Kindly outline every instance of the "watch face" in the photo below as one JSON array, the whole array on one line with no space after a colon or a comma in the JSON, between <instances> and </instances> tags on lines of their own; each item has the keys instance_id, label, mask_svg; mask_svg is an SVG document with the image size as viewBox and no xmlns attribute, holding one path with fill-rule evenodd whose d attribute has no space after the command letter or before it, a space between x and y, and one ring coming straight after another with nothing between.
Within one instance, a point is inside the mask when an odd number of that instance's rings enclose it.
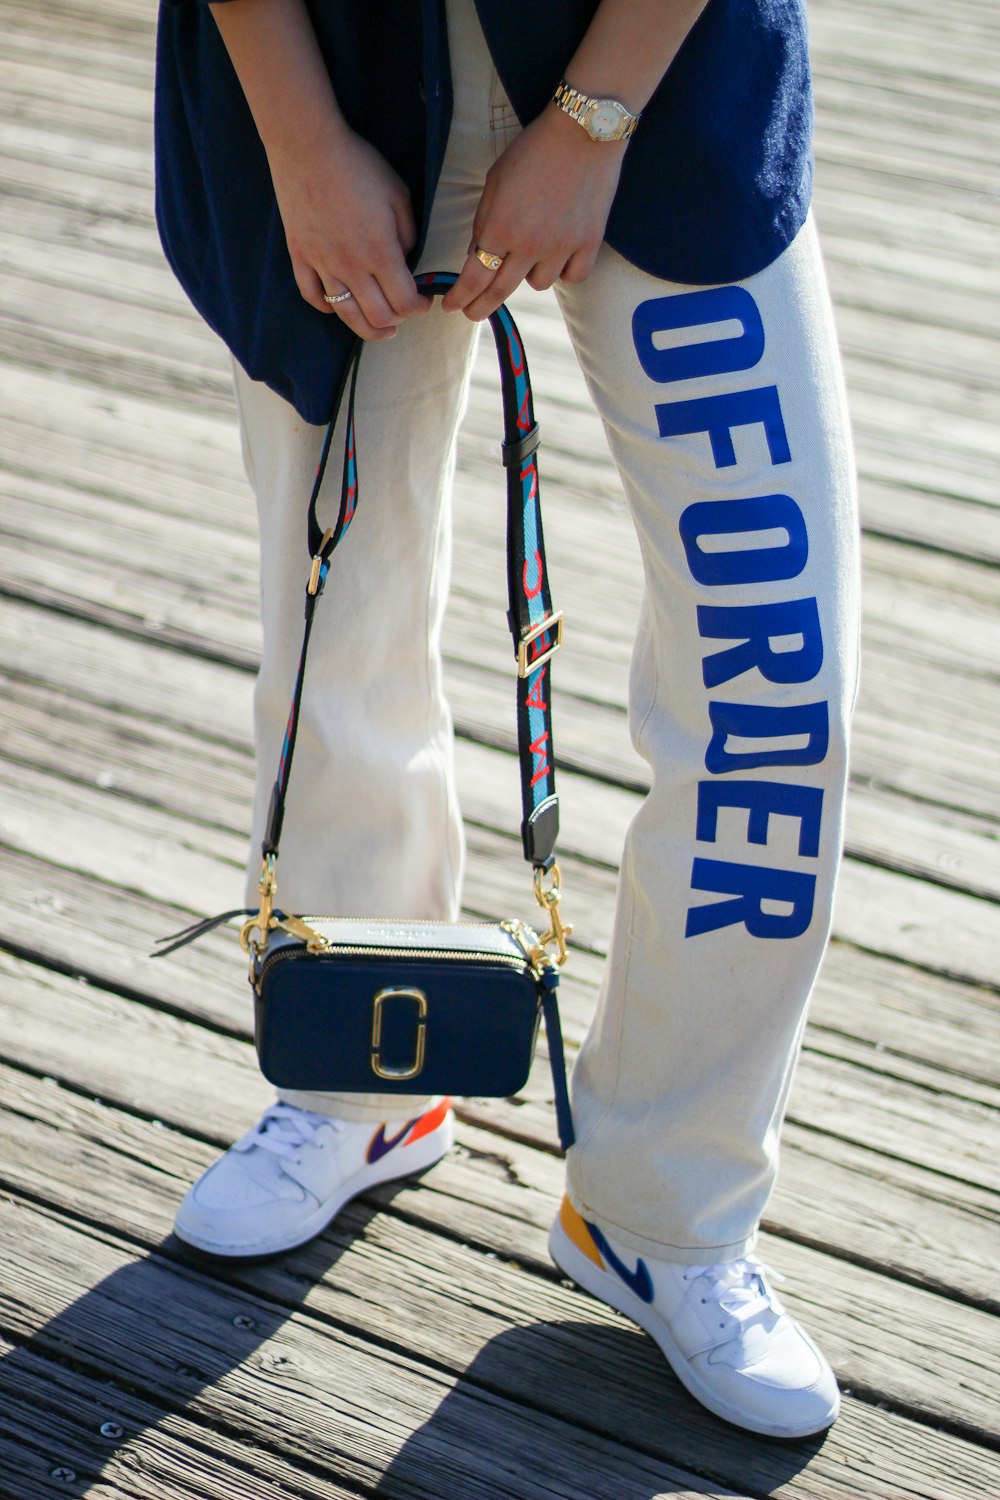
<instances>
[{"instance_id":1,"label":"watch face","mask_svg":"<svg viewBox=\"0 0 1000 1500\"><path fill-rule=\"evenodd\" d=\"M620 132L622 125L622 114L612 101L598 101L596 105L590 112L587 124L590 133L595 139L604 140L613 139Z\"/></svg>"}]
</instances>

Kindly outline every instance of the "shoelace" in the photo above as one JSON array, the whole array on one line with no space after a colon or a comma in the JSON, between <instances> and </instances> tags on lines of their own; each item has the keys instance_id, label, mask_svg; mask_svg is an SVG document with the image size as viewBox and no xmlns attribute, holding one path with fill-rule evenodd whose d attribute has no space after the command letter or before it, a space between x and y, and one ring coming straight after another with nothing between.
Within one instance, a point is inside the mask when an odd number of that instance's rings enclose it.
<instances>
[{"instance_id":1,"label":"shoelace","mask_svg":"<svg viewBox=\"0 0 1000 1500\"><path fill-rule=\"evenodd\" d=\"M703 1276L710 1282L701 1301L716 1302L725 1313L742 1327L758 1314L770 1310L780 1314L780 1304L768 1288L765 1276L770 1276L779 1281L785 1279L756 1259L742 1259L733 1262L711 1266L690 1266L685 1272L684 1279L691 1282Z\"/></svg>"},{"instance_id":2,"label":"shoelace","mask_svg":"<svg viewBox=\"0 0 1000 1500\"><path fill-rule=\"evenodd\" d=\"M256 1129L253 1140L253 1145L279 1156L291 1155L312 1142L320 1126L328 1126L339 1132L346 1128L345 1122L328 1116L309 1112L279 1101L264 1113Z\"/></svg>"}]
</instances>

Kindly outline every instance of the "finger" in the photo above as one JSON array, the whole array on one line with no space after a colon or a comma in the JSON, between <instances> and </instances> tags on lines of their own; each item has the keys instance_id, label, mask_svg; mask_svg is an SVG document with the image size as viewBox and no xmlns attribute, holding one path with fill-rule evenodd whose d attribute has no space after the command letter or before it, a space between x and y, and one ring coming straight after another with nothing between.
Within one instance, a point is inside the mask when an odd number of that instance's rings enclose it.
<instances>
[{"instance_id":1,"label":"finger","mask_svg":"<svg viewBox=\"0 0 1000 1500\"><path fill-rule=\"evenodd\" d=\"M394 325L382 326L373 324L366 315L353 293L345 298L342 293L350 290L334 278L328 278L327 285L331 288L325 295L343 298L335 303L328 303L324 298L322 304L323 310L338 317L360 337L369 341L380 341L395 336L396 329Z\"/></svg>"},{"instance_id":2,"label":"finger","mask_svg":"<svg viewBox=\"0 0 1000 1500\"><path fill-rule=\"evenodd\" d=\"M586 280L592 271L595 265L600 246L595 245L590 247L583 246L576 250L563 268L558 279L568 284L579 284Z\"/></svg>"},{"instance_id":3,"label":"finger","mask_svg":"<svg viewBox=\"0 0 1000 1500\"><path fill-rule=\"evenodd\" d=\"M524 279L535 291L542 291L550 289L565 273L564 257L560 256L537 262L529 271Z\"/></svg>"},{"instance_id":4,"label":"finger","mask_svg":"<svg viewBox=\"0 0 1000 1500\"><path fill-rule=\"evenodd\" d=\"M390 329L394 331L399 318L391 307L374 275L369 273L359 276L351 287L354 306L373 329ZM340 304L337 310L341 307L350 311L351 303Z\"/></svg>"},{"instance_id":5,"label":"finger","mask_svg":"<svg viewBox=\"0 0 1000 1500\"><path fill-rule=\"evenodd\" d=\"M333 310L339 318L361 338L371 342L383 341L395 337L397 331L395 325L383 326L373 325L366 316L354 297L347 301L337 305Z\"/></svg>"},{"instance_id":6,"label":"finger","mask_svg":"<svg viewBox=\"0 0 1000 1500\"><path fill-rule=\"evenodd\" d=\"M328 279L324 284L323 301L329 311L335 312L338 307L352 299L352 293L343 282L335 282Z\"/></svg>"},{"instance_id":7,"label":"finger","mask_svg":"<svg viewBox=\"0 0 1000 1500\"><path fill-rule=\"evenodd\" d=\"M395 219L400 244L404 252L408 253L413 247L417 239L417 228L409 193L404 190L393 198L391 206Z\"/></svg>"},{"instance_id":8,"label":"finger","mask_svg":"<svg viewBox=\"0 0 1000 1500\"><path fill-rule=\"evenodd\" d=\"M457 281L441 301L446 311L466 311L473 302L488 292L499 273L482 264L475 253L478 246L473 242ZM495 253L503 259L501 252L491 250L485 253ZM505 269L502 264L500 270Z\"/></svg>"},{"instance_id":9,"label":"finger","mask_svg":"<svg viewBox=\"0 0 1000 1500\"><path fill-rule=\"evenodd\" d=\"M398 264L382 270L376 269L374 274L385 301L392 313L394 322L430 311L430 300L420 295L413 277L401 257Z\"/></svg>"},{"instance_id":10,"label":"finger","mask_svg":"<svg viewBox=\"0 0 1000 1500\"><path fill-rule=\"evenodd\" d=\"M430 301L419 293L414 278L405 261L405 255L417 241L417 228L409 195L403 188L391 198L390 206L394 219L396 238L383 239L379 253L372 258L369 268L393 316L394 322L430 311Z\"/></svg>"},{"instance_id":11,"label":"finger","mask_svg":"<svg viewBox=\"0 0 1000 1500\"><path fill-rule=\"evenodd\" d=\"M300 262L293 261L293 271L298 288L304 300L317 310L328 315L334 313L334 308L324 301L326 288L318 273L310 266ZM344 288L334 280L331 284L331 290L334 294Z\"/></svg>"},{"instance_id":12,"label":"finger","mask_svg":"<svg viewBox=\"0 0 1000 1500\"><path fill-rule=\"evenodd\" d=\"M352 296L344 301L333 304L326 301L326 295L338 296L347 290L343 282L331 276L324 282L313 268L300 263L293 266L298 287L305 300L324 315L337 316L362 338L372 341L379 341L394 336L395 328L376 327L369 323Z\"/></svg>"},{"instance_id":13,"label":"finger","mask_svg":"<svg viewBox=\"0 0 1000 1500\"><path fill-rule=\"evenodd\" d=\"M489 316L512 295L532 268L532 261L527 257L512 255L506 258L502 267L484 288L463 307L464 315L474 321L481 321Z\"/></svg>"}]
</instances>

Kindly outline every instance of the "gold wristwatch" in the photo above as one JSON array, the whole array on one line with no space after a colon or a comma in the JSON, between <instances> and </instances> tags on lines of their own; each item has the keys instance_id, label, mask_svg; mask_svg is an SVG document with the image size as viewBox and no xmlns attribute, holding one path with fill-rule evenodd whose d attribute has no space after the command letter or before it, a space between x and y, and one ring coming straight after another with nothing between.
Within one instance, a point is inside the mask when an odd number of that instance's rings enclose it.
<instances>
[{"instance_id":1,"label":"gold wristwatch","mask_svg":"<svg viewBox=\"0 0 1000 1500\"><path fill-rule=\"evenodd\" d=\"M559 84L553 96L553 102L586 130L591 139L601 142L626 141L632 134L641 116L629 112L618 100L607 98L594 98L586 96L563 79Z\"/></svg>"}]
</instances>

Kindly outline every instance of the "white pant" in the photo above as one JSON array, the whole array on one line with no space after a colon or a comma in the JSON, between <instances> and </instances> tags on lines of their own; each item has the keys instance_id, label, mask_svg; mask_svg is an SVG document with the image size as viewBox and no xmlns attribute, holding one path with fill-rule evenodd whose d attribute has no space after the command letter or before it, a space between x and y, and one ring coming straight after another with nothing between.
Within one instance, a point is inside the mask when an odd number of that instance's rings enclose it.
<instances>
[{"instance_id":1,"label":"white pant","mask_svg":"<svg viewBox=\"0 0 1000 1500\"><path fill-rule=\"evenodd\" d=\"M610 960L595 1020L573 1073L573 1106L578 1142L568 1157L568 1189L577 1208L637 1251L681 1262L725 1261L749 1248L776 1171L778 1133L814 977L826 942L841 841L847 734L856 681L858 600L853 469L841 376L819 253L811 223L777 262L738 287L696 289L655 280L605 247L585 284L558 288L559 303L618 466L641 546L647 588L630 677L630 732L652 771L652 787L626 837ZM464 852L439 647L450 560L449 509L456 433L465 403L476 332L465 318L435 310L362 358L358 428L361 505L317 612L279 865L280 903L291 911L448 918L457 914ZM255 700L259 783L252 849L258 850L299 651L307 560L304 512L323 435L280 398L236 371L245 461L260 507L264 652ZM468 0L448 4L456 109L422 268L459 268L485 172L517 129ZM384 1118L379 1096L284 1095L298 1104L353 1118ZM340 463L330 463L328 514L335 514ZM394 1112L424 1102L395 1100ZM250 890L260 867L251 855Z\"/></svg>"}]
</instances>

